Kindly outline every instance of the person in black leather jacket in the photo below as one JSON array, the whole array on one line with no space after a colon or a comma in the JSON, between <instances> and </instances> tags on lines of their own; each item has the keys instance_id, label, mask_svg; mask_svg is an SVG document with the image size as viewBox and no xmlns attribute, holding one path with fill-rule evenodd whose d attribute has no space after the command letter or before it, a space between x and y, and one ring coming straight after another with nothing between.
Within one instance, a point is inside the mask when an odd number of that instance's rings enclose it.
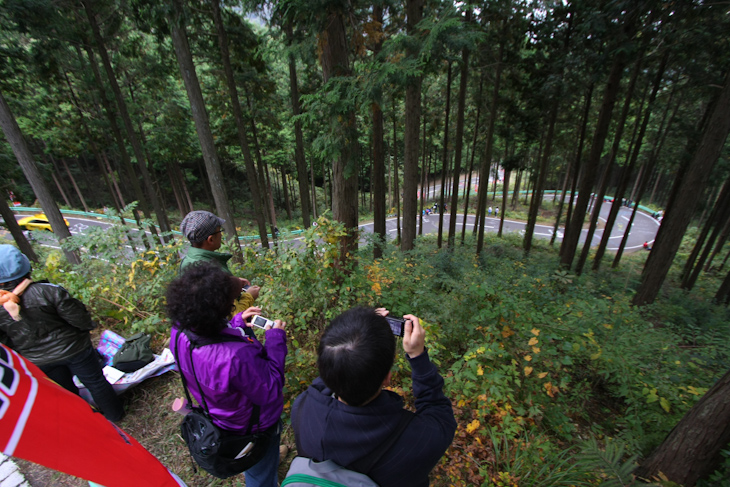
<instances>
[{"instance_id":1,"label":"person in black leather jacket","mask_svg":"<svg viewBox=\"0 0 730 487\"><path fill-rule=\"evenodd\" d=\"M35 282L30 280L31 267L27 257L12 245L0 245L0 301L3 305L0 309L0 341L15 350L36 365L53 380L71 392L78 394L78 390L72 379L75 374L88 389L96 403L110 421L120 421L124 415L123 403L103 375L97 354L92 344L89 331L96 326L84 304L70 295L63 287L45 281Z\"/></svg>"}]
</instances>

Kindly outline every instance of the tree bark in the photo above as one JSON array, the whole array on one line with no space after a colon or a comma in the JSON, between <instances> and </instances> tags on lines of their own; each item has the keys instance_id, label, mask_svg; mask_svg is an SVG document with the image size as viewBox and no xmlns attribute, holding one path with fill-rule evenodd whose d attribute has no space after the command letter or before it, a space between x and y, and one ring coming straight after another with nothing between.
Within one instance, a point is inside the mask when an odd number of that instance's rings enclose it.
<instances>
[{"instance_id":1,"label":"tree bark","mask_svg":"<svg viewBox=\"0 0 730 487\"><path fill-rule=\"evenodd\" d=\"M52 196L46 183L37 167L32 155L12 113L0 91L0 126L16 158L41 205L47 217L55 235L62 245L64 240L71 237L70 231L66 225L58 207ZM72 252L63 250L68 262L75 265L81 263L79 256Z\"/></svg>"},{"instance_id":2,"label":"tree bark","mask_svg":"<svg viewBox=\"0 0 730 487\"><path fill-rule=\"evenodd\" d=\"M5 197L0 197L0 214L17 245L20 251L28 257L28 259L35 263L40 262L35 252L25 236L22 230L18 224L14 214L9 207Z\"/></svg>"},{"instance_id":3,"label":"tree bark","mask_svg":"<svg viewBox=\"0 0 730 487\"><path fill-rule=\"evenodd\" d=\"M618 54L613 62L606 86L589 157L586 163L581 180L579 192L570 224L566 229L561 258L561 265L567 269L571 267L581 234L586 211L594 182L600 163L600 158L607 136L614 105L618 94L622 72L625 62L622 54Z\"/></svg>"},{"instance_id":4,"label":"tree bark","mask_svg":"<svg viewBox=\"0 0 730 487\"><path fill-rule=\"evenodd\" d=\"M373 167L372 171L373 177L372 186L375 241L373 251L374 259L382 258L383 250L386 239L386 198L385 175L384 130L384 121L382 109L378 101L372 101L371 106L372 117ZM382 34L383 8L379 5L373 5L373 20L377 25L377 33ZM382 48L382 36L373 43L373 55L377 58Z\"/></svg>"},{"instance_id":5,"label":"tree bark","mask_svg":"<svg viewBox=\"0 0 730 487\"><path fill-rule=\"evenodd\" d=\"M146 167L147 161L143 153L141 145L135 133L127 107L123 97L110 61L108 54L89 0L84 0L83 2L87 15L110 85L115 96L116 101L138 164L148 195L153 207L162 232L169 232L171 229L167 220L166 213L160 204L155 191L152 186L151 179ZM164 238L160 237L163 242Z\"/></svg>"},{"instance_id":6,"label":"tree bark","mask_svg":"<svg viewBox=\"0 0 730 487\"><path fill-rule=\"evenodd\" d=\"M416 233L417 192L418 188L419 135L421 111L421 96L422 74L408 76L406 83L405 118L405 126L404 141L405 145L404 166L403 203L403 229L401 243L401 251L413 250ZM417 25L422 19L425 0L406 0L407 33L412 39L407 50L407 57L414 62L418 55L418 48L414 47L415 39L419 33Z\"/></svg>"},{"instance_id":7,"label":"tree bark","mask_svg":"<svg viewBox=\"0 0 730 487\"><path fill-rule=\"evenodd\" d=\"M211 0L212 12L217 34L219 47L226 80L237 130L239 141L244 158L248 183L260 236L262 247L268 249L269 247L266 229L266 220L256 171L250 149L236 84L234 78L230 60L227 34L221 17L219 0ZM303 213L307 227L309 222L307 213ZM303 192L306 200L307 191ZM298 114L298 107L294 115ZM306 177L306 165L305 167L305 179Z\"/></svg>"},{"instance_id":8,"label":"tree bark","mask_svg":"<svg viewBox=\"0 0 730 487\"><path fill-rule=\"evenodd\" d=\"M340 239L340 262L344 264L357 248L358 222L358 154L356 120L354 111L343 114L343 124L340 135L342 137L340 155L334 159L332 167L333 187L332 199L333 217L344 224L347 234ZM348 55L347 38L343 13L332 9L328 14L328 20L325 30L321 32L319 40L320 57L325 85L334 78L352 76ZM411 222L415 225L415 219Z\"/></svg>"},{"instance_id":9,"label":"tree bark","mask_svg":"<svg viewBox=\"0 0 730 487\"><path fill-rule=\"evenodd\" d=\"M719 467L723 459L721 452L730 441L730 409L727 398L730 393L730 372L728 372L691 408L669 434L661 445L635 470L634 474L641 478L650 479L661 472L671 481L686 487L693 487L697 481L708 476Z\"/></svg>"},{"instance_id":10,"label":"tree bark","mask_svg":"<svg viewBox=\"0 0 730 487\"><path fill-rule=\"evenodd\" d=\"M305 229L311 225L310 215L311 211L311 205L309 199L309 190L307 168L305 157L303 138L302 125L299 120L295 120L294 125L295 139L296 143L295 150L295 157L301 204L303 222ZM300 106L296 65L294 55L290 53L289 58L290 89L292 102L292 110L295 117L300 114ZM284 27L286 34L290 44L293 37L292 25L288 22ZM382 7L381 9L381 23L382 21Z\"/></svg>"},{"instance_id":11,"label":"tree bark","mask_svg":"<svg viewBox=\"0 0 730 487\"><path fill-rule=\"evenodd\" d=\"M654 301L665 279L694 211L698 198L708 179L711 170L719 156L730 129L730 74L727 74L720 95L715 103L709 121L705 126L699 145L694 153L689 169L685 172L682 183L678 190L675 200L663 220L653 248L645 265L641 283L633 300L633 304L638 305L650 304Z\"/></svg>"},{"instance_id":12,"label":"tree bark","mask_svg":"<svg viewBox=\"0 0 730 487\"><path fill-rule=\"evenodd\" d=\"M171 14L170 23L173 43L181 75L183 79L191 106L193 116L214 201L219 216L225 220L224 228L232 242L234 257L238 262L242 261L242 256L234 219L230 206L219 160L217 155L206 109L189 46L185 29L183 7L181 0L172 0L173 10Z\"/></svg>"},{"instance_id":13,"label":"tree bark","mask_svg":"<svg viewBox=\"0 0 730 487\"><path fill-rule=\"evenodd\" d=\"M453 248L455 244L456 224L458 208L459 184L460 180L465 114L465 105L469 68L469 49L463 48L460 70L460 81L457 105L457 116L455 140L454 165L451 205L451 211L449 225L448 242L447 244L449 248ZM466 12L465 21L470 22L471 13L470 9Z\"/></svg>"},{"instance_id":14,"label":"tree bark","mask_svg":"<svg viewBox=\"0 0 730 487\"><path fill-rule=\"evenodd\" d=\"M504 39L500 42L496 64L490 116L487 130L485 154L480 170L480 175L477 198L478 200L478 211L476 217L478 224L475 220L475 231L478 227L477 247L476 252L478 256L481 252L483 247L486 216L486 205L488 193L489 172L492 160L492 154L494 142L494 133L497 117L501 76L503 65L502 61L504 52L504 46L506 41Z\"/></svg>"},{"instance_id":15,"label":"tree bark","mask_svg":"<svg viewBox=\"0 0 730 487\"><path fill-rule=\"evenodd\" d=\"M441 249L443 237L443 225L445 197L444 196L447 183L449 144L449 135L450 127L449 123L450 111L450 100L452 76L452 69L451 62L448 62L446 90L446 101L445 114L444 131L443 154L442 164L441 185L439 204L439 219L437 241L437 247Z\"/></svg>"}]
</instances>

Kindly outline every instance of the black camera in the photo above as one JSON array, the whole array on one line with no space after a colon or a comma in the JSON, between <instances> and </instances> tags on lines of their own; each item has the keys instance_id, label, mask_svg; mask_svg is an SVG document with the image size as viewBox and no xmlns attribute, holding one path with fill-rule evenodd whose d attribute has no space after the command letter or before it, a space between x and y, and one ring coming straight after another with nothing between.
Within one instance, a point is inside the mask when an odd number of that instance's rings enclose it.
<instances>
[{"instance_id":1,"label":"black camera","mask_svg":"<svg viewBox=\"0 0 730 487\"><path fill-rule=\"evenodd\" d=\"M386 316L385 318L390 326L392 331L395 336L404 337L404 331L405 319L398 317Z\"/></svg>"}]
</instances>

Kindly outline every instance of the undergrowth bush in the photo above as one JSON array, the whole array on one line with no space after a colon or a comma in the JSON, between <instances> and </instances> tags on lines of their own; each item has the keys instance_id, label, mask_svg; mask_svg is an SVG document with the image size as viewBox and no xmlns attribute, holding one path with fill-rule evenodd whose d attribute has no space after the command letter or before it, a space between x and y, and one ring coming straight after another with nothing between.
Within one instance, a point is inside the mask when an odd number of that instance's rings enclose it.
<instances>
[{"instance_id":1,"label":"undergrowth bush","mask_svg":"<svg viewBox=\"0 0 730 487\"><path fill-rule=\"evenodd\" d=\"M576 276L560 268L559 259L546 241L537 241L528 257L522 253L520 235L486 236L482 255L475 256L472 237L450 249L437 249L432 236L419 237L414 250L405 253L386 243L383 259L372 260L372 246L364 246L347 264L342 266L337 243L344 230L340 224L321 217L317 226L304 231L298 248L281 248L275 252L245 247L243 264L230 264L233 272L263 287L258 303L270 317L287 320L290 343L286 374L286 416L295 397L316 377L316 347L320 333L333 317L354 305L385 306L396 316L411 313L423 319L430 356L445 378L445 393L452 399L458 427L454 441L433 473L434 485L525 486L552 485L608 485L629 480L635 455L647 455L728 366L728 310L696 297L671 290L660 304L637 309L630 304L632 289L646 255L625 255L622 267ZM103 255L102 235L93 234L84 240L73 236L77 250L95 249L95 257L83 252L84 265L71 270L56 254L40 251L45 264L36 274L65 286L90 307L93 313L124 335L141 329L158 335L158 342L168 334L163 298L165 287L177 274L182 243L174 242L140 254ZM412 406L410 370L402 353L397 354L391 386ZM118 234L109 238L120 244Z\"/></svg>"}]
</instances>

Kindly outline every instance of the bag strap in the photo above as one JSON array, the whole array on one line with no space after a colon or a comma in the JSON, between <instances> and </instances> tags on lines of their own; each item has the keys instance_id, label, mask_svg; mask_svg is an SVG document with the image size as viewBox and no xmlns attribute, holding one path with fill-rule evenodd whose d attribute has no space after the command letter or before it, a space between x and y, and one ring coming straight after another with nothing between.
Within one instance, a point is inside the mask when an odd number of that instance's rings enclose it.
<instances>
[{"instance_id":1,"label":"bag strap","mask_svg":"<svg viewBox=\"0 0 730 487\"><path fill-rule=\"evenodd\" d=\"M367 456L349 465L346 468L368 475L375 465L382 457L393 445L411 422L415 416L411 411L405 410L401 410L401 414L398 425L382 444ZM302 452L300 440L298 415L292 414L292 424L295 435L295 441L298 452ZM303 409L309 390L307 390L302 396L298 411Z\"/></svg>"},{"instance_id":2,"label":"bag strap","mask_svg":"<svg viewBox=\"0 0 730 487\"><path fill-rule=\"evenodd\" d=\"M187 329L181 330L178 328L179 333L176 339L176 349L179 349L179 339L180 333L184 334L188 339L191 346L189 348L189 355L192 372L201 397L201 405L209 419L211 416L202 388L195 372L193 356L193 349L216 343L233 342L244 342L236 337L221 335L213 338L207 337L200 337ZM260 414L260 406L257 404L253 404L252 411L247 429L245 434L249 436L254 425L259 424ZM181 369L180 374L188 403L192 404L192 400L186 382L184 375ZM177 354L175 356L177 362Z\"/></svg>"},{"instance_id":3,"label":"bag strap","mask_svg":"<svg viewBox=\"0 0 730 487\"><path fill-rule=\"evenodd\" d=\"M330 480L305 474L294 474L287 476L281 484L281 487L284 487L290 484L301 483L306 484L310 484L321 487L349 487L345 485L331 480Z\"/></svg>"}]
</instances>

